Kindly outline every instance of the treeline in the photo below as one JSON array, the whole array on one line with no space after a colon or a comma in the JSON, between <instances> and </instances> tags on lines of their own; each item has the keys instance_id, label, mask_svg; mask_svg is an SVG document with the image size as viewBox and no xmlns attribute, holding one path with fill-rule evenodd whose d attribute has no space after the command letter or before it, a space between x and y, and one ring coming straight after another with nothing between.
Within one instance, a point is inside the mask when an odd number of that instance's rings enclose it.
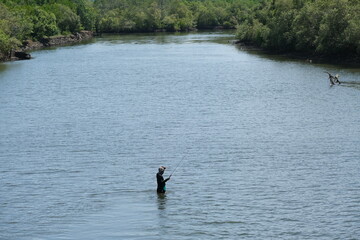
<instances>
[{"instance_id":1,"label":"treeline","mask_svg":"<svg viewBox=\"0 0 360 240\"><path fill-rule=\"evenodd\" d=\"M213 28L218 26L225 28L235 28L238 24L246 19L250 9L257 4L258 0L0 0L0 59L8 57L12 49L20 45L25 39L40 40L46 37L62 34L67 34L85 30L114 33L123 32L177 31L185 31L195 29Z\"/></svg>"},{"instance_id":2,"label":"treeline","mask_svg":"<svg viewBox=\"0 0 360 240\"><path fill-rule=\"evenodd\" d=\"M237 28L237 37L242 41L257 45L267 49L282 51L315 52L319 54L332 55L339 54L360 56L360 0L355 0L0 0L0 60L8 57L12 49L20 46L25 39L40 40L48 36L62 35L85 30L114 33L127 32L178 31L186 31L196 29L212 29L216 27L227 28Z\"/></svg>"},{"instance_id":3,"label":"treeline","mask_svg":"<svg viewBox=\"0 0 360 240\"><path fill-rule=\"evenodd\" d=\"M213 28L218 26L224 28L235 28L241 22L246 19L248 12L254 5L258 4L259 0L95 0L94 3L95 8L98 9L100 17L97 27L100 32L141 32L161 30L166 31L185 31L195 29L200 29Z\"/></svg>"},{"instance_id":4,"label":"treeline","mask_svg":"<svg viewBox=\"0 0 360 240\"><path fill-rule=\"evenodd\" d=\"M336 56L342 55L360 58L360 0L270 0L268 1L263 1L260 5L256 6L246 20L239 24L237 31L237 37L242 41L249 42L267 49L283 52L289 52L314 53L319 55Z\"/></svg>"},{"instance_id":5,"label":"treeline","mask_svg":"<svg viewBox=\"0 0 360 240\"><path fill-rule=\"evenodd\" d=\"M61 34L67 34L77 32L81 30L94 30L97 16L97 12L91 1L87 0L1 0L0 5L0 60L8 58L11 50L21 45L25 39L40 40L46 37Z\"/></svg>"}]
</instances>

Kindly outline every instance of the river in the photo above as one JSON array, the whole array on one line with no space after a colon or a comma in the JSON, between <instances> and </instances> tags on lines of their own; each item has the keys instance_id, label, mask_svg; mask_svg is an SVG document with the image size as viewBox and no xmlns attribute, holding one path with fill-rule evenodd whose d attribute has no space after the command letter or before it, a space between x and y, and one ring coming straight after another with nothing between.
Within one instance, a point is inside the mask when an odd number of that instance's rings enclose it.
<instances>
[{"instance_id":1,"label":"river","mask_svg":"<svg viewBox=\"0 0 360 240\"><path fill-rule=\"evenodd\" d=\"M360 233L360 69L349 67L310 63L302 60L291 60L241 49L229 43L234 37L230 32L197 32L199 33L105 35L85 44L47 49L32 52L33 60L2 63L0 69L0 240L78 240L105 239L145 240L166 239L178 240L239 239L359 239ZM167 193L163 197L156 194L156 175L159 165L167 166L166 177L179 165L167 185ZM330 86L325 70L339 75L343 84Z\"/></svg>"}]
</instances>

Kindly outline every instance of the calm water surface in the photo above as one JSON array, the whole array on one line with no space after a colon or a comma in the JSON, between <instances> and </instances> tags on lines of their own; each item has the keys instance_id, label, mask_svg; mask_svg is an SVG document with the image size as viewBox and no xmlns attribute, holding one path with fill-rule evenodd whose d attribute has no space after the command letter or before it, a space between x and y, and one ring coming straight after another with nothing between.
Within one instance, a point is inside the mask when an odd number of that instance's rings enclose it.
<instances>
[{"instance_id":1,"label":"calm water surface","mask_svg":"<svg viewBox=\"0 0 360 240\"><path fill-rule=\"evenodd\" d=\"M199 240L216 239L360 239L360 69L348 68L271 58L242 50L228 43L232 34L214 33L104 36L86 44L32 52L33 60L0 64L0 240L33 240L146 239ZM167 185L168 191L165 196L157 196L155 175L160 165L168 166L167 177L182 159L183 161ZM344 84L330 87L325 71L339 73Z\"/></svg>"}]
</instances>

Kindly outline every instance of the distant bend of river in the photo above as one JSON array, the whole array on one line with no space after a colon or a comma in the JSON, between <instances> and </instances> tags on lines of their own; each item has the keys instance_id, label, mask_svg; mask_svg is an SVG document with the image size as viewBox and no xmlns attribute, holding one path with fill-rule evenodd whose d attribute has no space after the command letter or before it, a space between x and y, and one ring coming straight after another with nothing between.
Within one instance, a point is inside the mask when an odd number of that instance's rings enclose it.
<instances>
[{"instance_id":1,"label":"distant bend of river","mask_svg":"<svg viewBox=\"0 0 360 240\"><path fill-rule=\"evenodd\" d=\"M360 232L360 69L309 63L265 56L255 52L244 51L229 43L233 35L227 32L200 32L183 34L153 34L105 35L85 44L41 50L32 53L33 60L0 64L0 240L61 240L118 239L135 240L170 239L174 240L243 239L255 240L274 239L359 239ZM157 196L155 175L160 165L168 166L165 178L177 168L167 186L167 193L163 196ZM325 71L340 75L341 84L330 87Z\"/></svg>"}]
</instances>

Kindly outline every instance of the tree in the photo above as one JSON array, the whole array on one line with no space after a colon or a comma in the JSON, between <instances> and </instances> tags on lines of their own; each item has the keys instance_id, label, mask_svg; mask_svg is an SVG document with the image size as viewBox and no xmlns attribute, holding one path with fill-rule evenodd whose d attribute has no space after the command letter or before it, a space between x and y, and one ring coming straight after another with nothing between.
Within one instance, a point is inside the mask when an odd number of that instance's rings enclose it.
<instances>
[{"instance_id":1,"label":"tree","mask_svg":"<svg viewBox=\"0 0 360 240\"><path fill-rule=\"evenodd\" d=\"M321 21L323 17L323 10L318 8L314 5L309 2L302 7L298 12L294 19L293 26L293 33L296 40L295 49L298 51L314 51L316 48L316 39L317 39Z\"/></svg>"},{"instance_id":2,"label":"tree","mask_svg":"<svg viewBox=\"0 0 360 240\"><path fill-rule=\"evenodd\" d=\"M53 4L48 6L49 12L51 12L55 15L56 19L56 22L58 27L61 32L69 32L73 33L79 31L81 27L80 21L80 17L73 12L70 8L64 5L58 4Z\"/></svg>"},{"instance_id":3,"label":"tree","mask_svg":"<svg viewBox=\"0 0 360 240\"><path fill-rule=\"evenodd\" d=\"M77 7L76 12L80 19L82 26L85 30L94 30L95 27L96 13L95 9L94 9L92 1L86 0L74 0L74 4L75 3Z\"/></svg>"},{"instance_id":4,"label":"tree","mask_svg":"<svg viewBox=\"0 0 360 240\"><path fill-rule=\"evenodd\" d=\"M318 36L315 41L316 45L316 51L320 53L327 54L338 54L342 52L346 46L344 46L345 30L348 26L349 19L347 17L348 13L347 0L333 0L331 1L326 1L326 6L323 17L320 23ZM321 7L325 7L325 3L321 4Z\"/></svg>"},{"instance_id":5,"label":"tree","mask_svg":"<svg viewBox=\"0 0 360 240\"><path fill-rule=\"evenodd\" d=\"M9 58L12 50L17 47L20 46L20 41L19 41L15 38L11 37L0 30L0 60L5 60Z\"/></svg>"},{"instance_id":6,"label":"tree","mask_svg":"<svg viewBox=\"0 0 360 240\"><path fill-rule=\"evenodd\" d=\"M121 27L121 22L122 20L121 13L119 10L115 9L115 10L108 11L104 17L102 17L99 23L99 27L101 32L121 32L122 28Z\"/></svg>"},{"instance_id":7,"label":"tree","mask_svg":"<svg viewBox=\"0 0 360 240\"><path fill-rule=\"evenodd\" d=\"M349 6L349 13L346 17L348 22L348 24L345 30L344 31L344 37L343 42L344 40L344 45L348 47L347 51L360 55L360 5L355 5L355 4Z\"/></svg>"},{"instance_id":8,"label":"tree","mask_svg":"<svg viewBox=\"0 0 360 240\"><path fill-rule=\"evenodd\" d=\"M207 28L217 26L219 25L219 21L218 21L216 13L213 6L211 2L207 2L208 5L206 7L205 4L200 3L199 6L197 14L197 26L200 28Z\"/></svg>"},{"instance_id":9,"label":"tree","mask_svg":"<svg viewBox=\"0 0 360 240\"><path fill-rule=\"evenodd\" d=\"M148 8L145 10L146 14L147 15L145 19L146 23L144 25L146 26L146 30L154 30L161 29L163 28L162 17L162 10L160 5L155 1L156 2L151 3L149 8Z\"/></svg>"},{"instance_id":10,"label":"tree","mask_svg":"<svg viewBox=\"0 0 360 240\"><path fill-rule=\"evenodd\" d=\"M59 30L56 24L56 19L55 15L44 10L40 7L35 7L31 10L33 26L33 38L39 40L47 36L51 36L55 35L59 33Z\"/></svg>"}]
</instances>

